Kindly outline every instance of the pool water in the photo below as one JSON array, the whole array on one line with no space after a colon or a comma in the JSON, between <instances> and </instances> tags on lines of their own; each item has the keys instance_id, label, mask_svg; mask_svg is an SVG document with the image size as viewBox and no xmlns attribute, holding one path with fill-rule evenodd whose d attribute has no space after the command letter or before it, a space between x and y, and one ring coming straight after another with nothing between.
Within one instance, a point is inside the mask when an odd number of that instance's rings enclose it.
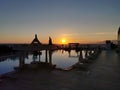
<instances>
[{"instance_id":1,"label":"pool water","mask_svg":"<svg viewBox=\"0 0 120 90\"><path fill-rule=\"evenodd\" d=\"M73 65L74 64L78 62L78 56L76 52L72 50L70 53L70 55L67 51L59 50L58 51L54 51L52 54L52 64L55 64L57 68L66 68ZM14 67L19 66L19 57L14 57L16 58L8 58L3 61L0 62L0 74L3 74L14 70ZM42 53L39 58L39 55L35 56L32 54L28 54L28 55L25 59L25 63L28 64L30 64L33 60L38 61L40 60L41 62L45 62L45 51L41 51Z\"/></svg>"}]
</instances>

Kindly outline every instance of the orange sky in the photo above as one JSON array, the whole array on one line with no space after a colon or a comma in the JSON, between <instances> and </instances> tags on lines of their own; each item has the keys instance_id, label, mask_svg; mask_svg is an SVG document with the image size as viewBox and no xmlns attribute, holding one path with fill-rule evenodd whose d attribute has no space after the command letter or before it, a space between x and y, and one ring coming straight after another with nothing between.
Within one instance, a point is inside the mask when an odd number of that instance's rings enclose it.
<instances>
[{"instance_id":1,"label":"orange sky","mask_svg":"<svg viewBox=\"0 0 120 90\"><path fill-rule=\"evenodd\" d=\"M34 39L34 35L37 34L39 39L41 43L48 43L49 35L52 39L54 44L55 43L61 43L61 39L64 38L66 39L66 43L76 42L77 43L94 43L103 41L108 40L116 40L117 38L117 33L120 23L120 0L110 0L108 3L108 0L69 0L69 3L68 0L36 0L32 1L30 0L29 2L25 0L4 0L0 1L0 43L30 43Z\"/></svg>"},{"instance_id":2,"label":"orange sky","mask_svg":"<svg viewBox=\"0 0 120 90\"><path fill-rule=\"evenodd\" d=\"M64 34L61 35L51 36L52 40L54 44L62 44L62 39L65 39L66 40L65 44L70 43L94 43L104 41L108 39L105 39L108 38L110 40L115 40L117 36L117 34L114 34L114 39L112 35L110 35L106 36L106 37L104 40L104 37L100 36L96 36L96 38L94 37L95 35L92 37L93 36L88 37L90 36L86 37L88 36L83 37L85 36L81 37L83 36L76 36L76 37L73 35L74 36L70 35L62 35ZM0 43L31 43L34 38L34 35L33 35L29 36L31 35L26 36L22 35L24 36L20 35L21 36L17 35L19 36L14 35L16 36L3 36L1 40L0 39ZM43 43L48 43L49 37L50 36L46 37L48 36L43 37L39 35L37 35L40 42Z\"/></svg>"}]
</instances>

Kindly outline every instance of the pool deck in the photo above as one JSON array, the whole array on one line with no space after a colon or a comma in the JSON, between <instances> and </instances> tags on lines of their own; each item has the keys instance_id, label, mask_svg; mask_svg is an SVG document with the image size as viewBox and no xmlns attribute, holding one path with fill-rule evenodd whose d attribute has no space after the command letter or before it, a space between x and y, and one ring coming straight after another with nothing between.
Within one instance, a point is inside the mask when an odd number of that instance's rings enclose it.
<instances>
[{"instance_id":1,"label":"pool deck","mask_svg":"<svg viewBox=\"0 0 120 90\"><path fill-rule=\"evenodd\" d=\"M84 71L78 69L74 69L70 71L48 70L28 70L20 72L13 74L10 75L13 77L0 80L0 90L120 90L120 55L119 55L114 51L102 51L102 52L96 60L91 64L89 66L88 70Z\"/></svg>"}]
</instances>

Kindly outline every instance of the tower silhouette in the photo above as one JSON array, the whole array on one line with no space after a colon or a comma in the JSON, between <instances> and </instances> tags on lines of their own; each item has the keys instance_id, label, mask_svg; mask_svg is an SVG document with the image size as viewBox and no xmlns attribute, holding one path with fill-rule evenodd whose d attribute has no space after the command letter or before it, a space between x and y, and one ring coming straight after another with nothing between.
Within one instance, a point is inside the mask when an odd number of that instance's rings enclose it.
<instances>
[{"instance_id":1,"label":"tower silhouette","mask_svg":"<svg viewBox=\"0 0 120 90\"><path fill-rule=\"evenodd\" d=\"M120 28L119 26L118 33L118 45L120 48Z\"/></svg>"},{"instance_id":2,"label":"tower silhouette","mask_svg":"<svg viewBox=\"0 0 120 90\"><path fill-rule=\"evenodd\" d=\"M35 38L33 40L31 44L34 45L40 45L42 43L38 40L37 35L38 34L35 34Z\"/></svg>"},{"instance_id":3,"label":"tower silhouette","mask_svg":"<svg viewBox=\"0 0 120 90\"><path fill-rule=\"evenodd\" d=\"M50 36L49 39L49 45L52 45L52 40Z\"/></svg>"}]
</instances>

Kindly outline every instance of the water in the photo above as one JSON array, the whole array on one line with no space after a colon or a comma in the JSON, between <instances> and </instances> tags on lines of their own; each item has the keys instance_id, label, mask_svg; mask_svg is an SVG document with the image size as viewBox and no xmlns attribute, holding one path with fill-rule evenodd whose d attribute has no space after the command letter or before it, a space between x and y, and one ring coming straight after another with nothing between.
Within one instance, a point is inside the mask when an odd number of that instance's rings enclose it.
<instances>
[{"instance_id":1,"label":"water","mask_svg":"<svg viewBox=\"0 0 120 90\"><path fill-rule=\"evenodd\" d=\"M73 65L74 64L78 62L78 57L76 52L75 51L71 51L70 56L68 52L59 50L54 52L53 51L52 58L52 64L55 64L57 68L66 68ZM3 74L14 70L14 67L19 66L19 58L17 57L15 58L8 58L5 60L0 62L0 74ZM25 58L25 62L26 64L30 64L33 60L38 61L39 61L39 54L37 57L33 57L33 54L28 54L28 56L29 57ZM45 51L42 51L42 55L40 56L40 60L41 62L45 62Z\"/></svg>"}]
</instances>

